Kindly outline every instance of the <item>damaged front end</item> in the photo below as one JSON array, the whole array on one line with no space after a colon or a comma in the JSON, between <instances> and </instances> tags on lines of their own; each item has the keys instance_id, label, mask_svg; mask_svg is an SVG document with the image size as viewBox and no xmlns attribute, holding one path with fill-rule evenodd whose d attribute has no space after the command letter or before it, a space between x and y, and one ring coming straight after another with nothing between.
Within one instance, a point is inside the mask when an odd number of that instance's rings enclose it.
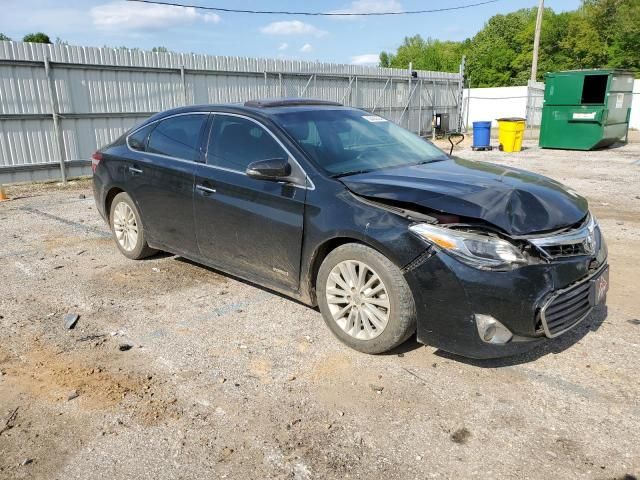
<instances>
[{"instance_id":1,"label":"damaged front end","mask_svg":"<svg viewBox=\"0 0 640 480\"><path fill-rule=\"evenodd\" d=\"M483 220L469 218L388 201L361 197L357 199L402 216L408 220L408 230L425 244L426 251L403 269L414 294L418 316L418 340L450 352L478 358L487 358L511 355L523 352L548 339L559 335L576 326L590 314L595 305L603 302L608 283L607 248L596 219L588 212L579 222L550 232L516 235L508 234Z\"/></svg>"}]
</instances>

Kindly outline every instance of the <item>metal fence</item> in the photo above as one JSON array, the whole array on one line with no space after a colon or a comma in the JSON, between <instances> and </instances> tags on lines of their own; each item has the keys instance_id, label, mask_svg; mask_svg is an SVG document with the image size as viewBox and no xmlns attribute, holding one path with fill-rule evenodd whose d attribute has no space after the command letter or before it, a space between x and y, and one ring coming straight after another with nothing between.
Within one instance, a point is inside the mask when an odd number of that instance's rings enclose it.
<instances>
[{"instance_id":1,"label":"metal fence","mask_svg":"<svg viewBox=\"0 0 640 480\"><path fill-rule=\"evenodd\" d=\"M527 90L527 109L526 114L527 122L527 126L531 129L540 127L542 119L542 112L544 101L545 86L544 82L537 82L529 79Z\"/></svg>"},{"instance_id":2,"label":"metal fence","mask_svg":"<svg viewBox=\"0 0 640 480\"><path fill-rule=\"evenodd\" d=\"M242 102L254 98L293 96L332 100L371 111L421 134L429 134L434 113L449 113L449 129L458 130L461 121L462 73L451 73L418 71L414 78L409 70L288 60L152 52L126 49L99 48L0 41L0 183L51 179L90 173L88 160L93 151L115 139L136 123L158 111L189 104Z\"/></svg>"}]
</instances>

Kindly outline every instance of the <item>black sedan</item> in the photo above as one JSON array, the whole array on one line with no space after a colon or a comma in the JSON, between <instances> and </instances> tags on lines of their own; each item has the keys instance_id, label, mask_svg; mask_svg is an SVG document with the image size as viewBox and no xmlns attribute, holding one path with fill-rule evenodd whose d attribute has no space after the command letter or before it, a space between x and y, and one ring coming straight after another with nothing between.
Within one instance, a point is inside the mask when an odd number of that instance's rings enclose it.
<instances>
[{"instance_id":1,"label":"black sedan","mask_svg":"<svg viewBox=\"0 0 640 480\"><path fill-rule=\"evenodd\" d=\"M110 225L119 250L130 259L142 259L159 250L168 251L318 306L327 325L342 342L359 351L378 354L396 347L417 331L418 341L464 356L483 358L513 355L564 333L587 317L595 305L605 301L608 284L607 248L596 219L590 213L585 199L556 181L531 173L497 165L452 158L430 143L379 116L332 102L292 99L229 105L191 106L158 113L93 155L94 193L98 209Z\"/></svg>"}]
</instances>

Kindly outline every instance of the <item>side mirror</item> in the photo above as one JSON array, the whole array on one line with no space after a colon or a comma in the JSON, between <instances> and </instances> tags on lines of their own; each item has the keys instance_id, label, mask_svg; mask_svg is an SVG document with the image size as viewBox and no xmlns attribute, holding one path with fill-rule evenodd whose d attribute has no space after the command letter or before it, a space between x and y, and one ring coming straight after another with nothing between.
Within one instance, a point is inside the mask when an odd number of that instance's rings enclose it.
<instances>
[{"instance_id":1,"label":"side mirror","mask_svg":"<svg viewBox=\"0 0 640 480\"><path fill-rule=\"evenodd\" d=\"M256 161L249 164L246 170L246 174L252 178L277 181L282 180L290 176L292 172L292 168L287 158L275 158L273 159L268 159Z\"/></svg>"}]
</instances>

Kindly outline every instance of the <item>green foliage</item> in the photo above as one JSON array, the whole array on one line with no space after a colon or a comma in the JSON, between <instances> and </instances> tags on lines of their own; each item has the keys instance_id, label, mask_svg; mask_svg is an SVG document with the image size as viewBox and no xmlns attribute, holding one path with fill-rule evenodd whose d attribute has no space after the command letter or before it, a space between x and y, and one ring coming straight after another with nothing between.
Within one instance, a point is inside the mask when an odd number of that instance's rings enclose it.
<instances>
[{"instance_id":1,"label":"green foliage","mask_svg":"<svg viewBox=\"0 0 640 480\"><path fill-rule=\"evenodd\" d=\"M395 55L384 52L380 53L381 66L390 66L394 67L407 68L412 61L414 69L444 71L454 71L458 70L461 57L464 51L464 47L461 42L443 41L435 40L428 37L425 41L419 34L412 37L405 37L404 42Z\"/></svg>"},{"instance_id":2,"label":"green foliage","mask_svg":"<svg viewBox=\"0 0 640 480\"><path fill-rule=\"evenodd\" d=\"M169 51L166 47L162 46L152 47L152 52L161 53L166 53Z\"/></svg>"},{"instance_id":3,"label":"green foliage","mask_svg":"<svg viewBox=\"0 0 640 480\"><path fill-rule=\"evenodd\" d=\"M11 38L0 32L0 41L11 41Z\"/></svg>"},{"instance_id":4,"label":"green foliage","mask_svg":"<svg viewBox=\"0 0 640 480\"><path fill-rule=\"evenodd\" d=\"M40 32L36 32L38 33L32 33L28 34L23 37L23 42L40 43L44 43L48 44L52 43L49 37L49 36L44 33Z\"/></svg>"},{"instance_id":5,"label":"green foliage","mask_svg":"<svg viewBox=\"0 0 640 480\"><path fill-rule=\"evenodd\" d=\"M462 55L467 55L467 77L473 87L525 85L530 75L537 9L531 8L492 17L474 37L461 42L440 41L429 38L424 41L420 35L407 37L395 53L384 52L380 53L380 65L385 67L408 68L410 61L416 69L457 72ZM622 68L640 72L640 0L583 0L582 6L577 11L557 13L550 9L544 11L539 55L538 80L542 80L543 74L549 71L589 68Z\"/></svg>"}]
</instances>

